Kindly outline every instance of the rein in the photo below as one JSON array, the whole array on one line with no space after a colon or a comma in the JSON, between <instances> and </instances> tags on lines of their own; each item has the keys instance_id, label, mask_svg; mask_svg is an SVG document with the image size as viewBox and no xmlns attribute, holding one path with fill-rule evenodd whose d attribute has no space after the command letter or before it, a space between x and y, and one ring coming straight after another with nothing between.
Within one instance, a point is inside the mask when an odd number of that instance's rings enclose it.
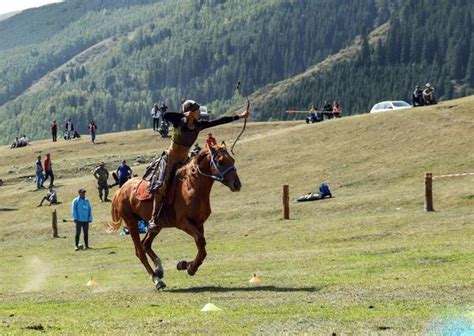
<instances>
[{"instance_id":1,"label":"rein","mask_svg":"<svg viewBox=\"0 0 474 336\"><path fill-rule=\"evenodd\" d=\"M219 175L215 175L204 173L200 168L198 164L194 164L199 174L206 177L210 178L216 181L221 182L224 180L225 175L231 171L235 171L236 169L234 165L231 165L224 170L222 171L219 166L217 162L215 161L215 157L220 153L225 152L225 150L221 149L214 152L208 151L211 155L210 164L210 168L214 167Z\"/></svg>"}]
</instances>

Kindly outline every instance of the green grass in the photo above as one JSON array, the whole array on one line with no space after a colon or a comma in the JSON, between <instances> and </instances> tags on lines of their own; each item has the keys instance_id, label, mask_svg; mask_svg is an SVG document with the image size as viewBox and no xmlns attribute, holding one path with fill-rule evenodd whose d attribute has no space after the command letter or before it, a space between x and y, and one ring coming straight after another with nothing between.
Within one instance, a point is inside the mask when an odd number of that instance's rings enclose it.
<instances>
[{"instance_id":1,"label":"green grass","mask_svg":"<svg viewBox=\"0 0 474 336\"><path fill-rule=\"evenodd\" d=\"M434 180L434 213L423 211L424 173L442 174L474 171L474 97L469 97L432 107L339 119L313 125L305 125L300 122L250 123L242 140L236 147L236 166L244 187L240 193L232 193L217 183L211 192L213 213L206 224L208 257L194 278L176 270L176 261L193 258L196 252L193 240L182 232L173 229L161 231L153 246L164 261L166 290L158 293L135 255L130 238L104 232L103 224L109 219L110 204L99 204L91 171L101 159L114 168L123 157L133 163L139 157L149 160L166 148L169 140L161 140L149 130L101 135L97 139L107 143L93 146L87 138L76 142L36 142L26 148L12 150L1 148L0 176L6 184L0 191L0 250L2 258L0 269L0 334L37 334L41 328L50 334L268 334L384 334L391 335L436 334L439 322L451 316L462 316L473 322L474 298L473 266L474 254L473 176ZM70 218L70 204L79 187L86 187L94 208L94 223L89 237L94 250L73 252L73 223L59 223L60 239L51 238L51 207L35 208L43 193L34 191L33 174L36 154L51 152L57 180L60 205L56 206L59 219ZM335 197L325 201L291 204L291 220L282 220L281 193L283 184L289 184L292 198L312 190L322 182L329 183ZM229 142L240 132L240 123L215 128L217 139ZM214 314L199 311L209 300L223 310ZM254 272L263 280L257 287L247 282ZM100 284L93 291L85 285L91 276ZM131 167L139 174L143 174L146 164Z\"/></svg>"}]
</instances>

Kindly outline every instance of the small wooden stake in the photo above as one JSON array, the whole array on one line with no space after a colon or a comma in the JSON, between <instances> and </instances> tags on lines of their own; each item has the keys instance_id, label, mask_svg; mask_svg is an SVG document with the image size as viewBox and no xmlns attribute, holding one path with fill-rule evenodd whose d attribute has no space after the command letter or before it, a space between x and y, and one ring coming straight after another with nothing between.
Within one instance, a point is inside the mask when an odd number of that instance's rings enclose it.
<instances>
[{"instance_id":1,"label":"small wooden stake","mask_svg":"<svg viewBox=\"0 0 474 336\"><path fill-rule=\"evenodd\" d=\"M57 216L56 209L54 209L52 213L52 221L53 237L55 238L59 238L58 232L57 221Z\"/></svg>"},{"instance_id":2,"label":"small wooden stake","mask_svg":"<svg viewBox=\"0 0 474 336\"><path fill-rule=\"evenodd\" d=\"M432 183L432 173L426 173L425 176L425 211L429 212L434 211L433 206L433 202Z\"/></svg>"},{"instance_id":3,"label":"small wooden stake","mask_svg":"<svg viewBox=\"0 0 474 336\"><path fill-rule=\"evenodd\" d=\"M289 187L288 185L284 185L283 188L283 205L284 215L284 219L289 219L290 214L289 205Z\"/></svg>"}]
</instances>

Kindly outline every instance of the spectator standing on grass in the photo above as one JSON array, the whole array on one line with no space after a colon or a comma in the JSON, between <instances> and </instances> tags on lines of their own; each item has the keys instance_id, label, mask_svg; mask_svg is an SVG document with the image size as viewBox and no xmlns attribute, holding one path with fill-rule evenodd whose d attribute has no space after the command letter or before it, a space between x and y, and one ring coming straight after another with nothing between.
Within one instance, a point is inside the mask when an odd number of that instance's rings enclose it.
<instances>
[{"instance_id":1,"label":"spectator standing on grass","mask_svg":"<svg viewBox=\"0 0 474 336\"><path fill-rule=\"evenodd\" d=\"M54 181L54 176L52 168L52 164L51 160L50 155L49 153L46 154L46 158L44 161L44 168L45 174L41 184L41 187L43 187L45 181L50 177L50 182L49 187L50 189L53 185Z\"/></svg>"},{"instance_id":2,"label":"spectator standing on grass","mask_svg":"<svg viewBox=\"0 0 474 336\"><path fill-rule=\"evenodd\" d=\"M96 133L97 127L94 121L91 121L88 126L91 136L92 143L95 144Z\"/></svg>"},{"instance_id":3,"label":"spectator standing on grass","mask_svg":"<svg viewBox=\"0 0 474 336\"><path fill-rule=\"evenodd\" d=\"M72 217L74 222L76 226L75 243L75 249L77 252L80 248L79 242L81 230L82 229L84 236L84 243L85 249L89 249L88 233L89 229L89 225L92 221L92 208L88 199L85 198L86 190L81 188L78 192L79 196L74 199L71 206L72 212Z\"/></svg>"},{"instance_id":4,"label":"spectator standing on grass","mask_svg":"<svg viewBox=\"0 0 474 336\"><path fill-rule=\"evenodd\" d=\"M69 140L70 140L74 133L74 126L70 118L66 123L65 125L65 129L66 139Z\"/></svg>"},{"instance_id":5,"label":"spectator standing on grass","mask_svg":"<svg viewBox=\"0 0 474 336\"><path fill-rule=\"evenodd\" d=\"M121 187L124 183L130 179L132 172L131 168L126 164L126 160L123 160L121 165L117 168L117 173L119 180L119 187Z\"/></svg>"},{"instance_id":6,"label":"spectator standing on grass","mask_svg":"<svg viewBox=\"0 0 474 336\"><path fill-rule=\"evenodd\" d=\"M52 137L52 141L55 142L57 141L57 124L55 119L50 126L51 133Z\"/></svg>"},{"instance_id":7,"label":"spectator standing on grass","mask_svg":"<svg viewBox=\"0 0 474 336\"><path fill-rule=\"evenodd\" d=\"M105 168L105 164L104 162L100 162L99 166L94 170L93 174L94 176L97 180L98 186L99 198L101 202L103 201L107 202L111 201L108 198L109 189L108 182L109 173L107 169ZM105 196L103 199L103 195Z\"/></svg>"},{"instance_id":8,"label":"spectator standing on grass","mask_svg":"<svg viewBox=\"0 0 474 336\"><path fill-rule=\"evenodd\" d=\"M151 111L151 114L153 122L153 130L154 132L158 131L160 126L160 122L161 112L159 107L157 103L155 103Z\"/></svg>"},{"instance_id":9,"label":"spectator standing on grass","mask_svg":"<svg viewBox=\"0 0 474 336\"><path fill-rule=\"evenodd\" d=\"M159 107L161 114L161 116L165 116L164 115L167 111L168 107L163 100L161 103L161 106Z\"/></svg>"},{"instance_id":10,"label":"spectator standing on grass","mask_svg":"<svg viewBox=\"0 0 474 336\"><path fill-rule=\"evenodd\" d=\"M424 105L423 96L423 89L422 91L419 85L417 85L416 84L415 89L412 95L412 103L413 107L419 106L423 106Z\"/></svg>"},{"instance_id":11,"label":"spectator standing on grass","mask_svg":"<svg viewBox=\"0 0 474 336\"><path fill-rule=\"evenodd\" d=\"M43 166L41 160L41 156L39 156L37 157L36 166L36 179L37 189L44 188L42 185L43 181Z\"/></svg>"}]
</instances>

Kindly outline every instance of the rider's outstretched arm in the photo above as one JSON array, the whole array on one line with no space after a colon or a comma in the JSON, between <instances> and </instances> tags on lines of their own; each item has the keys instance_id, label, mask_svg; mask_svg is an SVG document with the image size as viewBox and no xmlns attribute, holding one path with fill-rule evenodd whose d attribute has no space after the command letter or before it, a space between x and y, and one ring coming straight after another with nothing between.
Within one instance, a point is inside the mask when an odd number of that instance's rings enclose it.
<instances>
[{"instance_id":1,"label":"rider's outstretched arm","mask_svg":"<svg viewBox=\"0 0 474 336\"><path fill-rule=\"evenodd\" d=\"M236 115L234 116L227 116L219 118L214 120L208 121L200 121L201 129L204 129L220 125L232 122L232 121L239 120L240 118L240 116Z\"/></svg>"}]
</instances>

